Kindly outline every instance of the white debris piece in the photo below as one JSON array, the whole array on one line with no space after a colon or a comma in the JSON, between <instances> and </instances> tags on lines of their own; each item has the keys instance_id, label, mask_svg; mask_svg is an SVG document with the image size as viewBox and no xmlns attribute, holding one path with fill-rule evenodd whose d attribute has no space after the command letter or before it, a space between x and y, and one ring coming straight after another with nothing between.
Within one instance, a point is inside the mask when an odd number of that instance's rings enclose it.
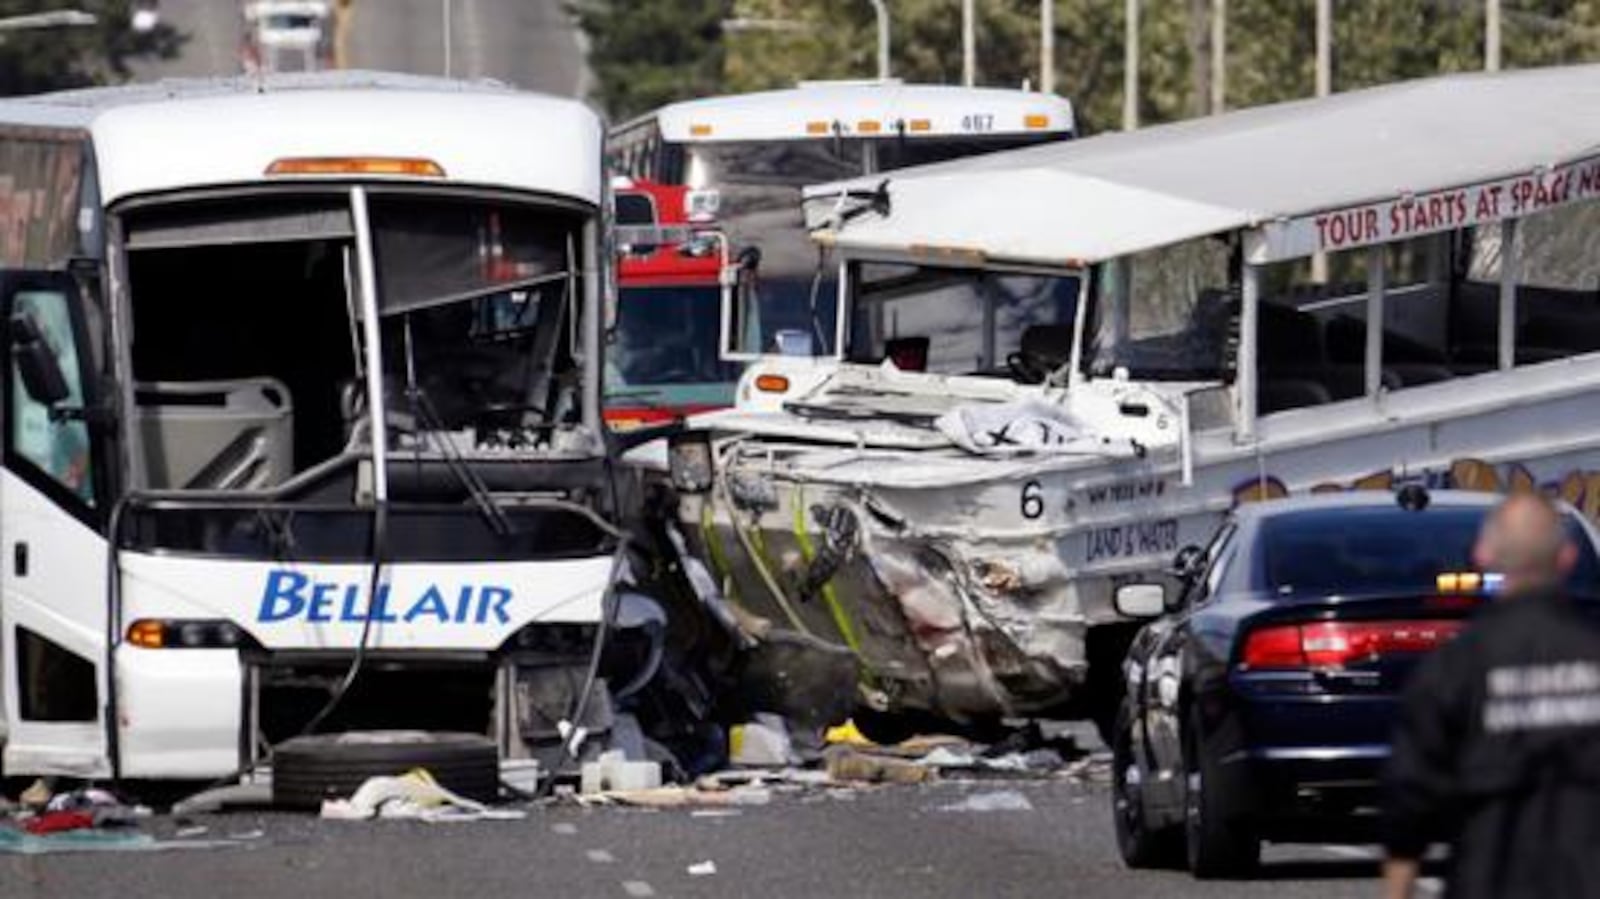
<instances>
[{"instance_id":1,"label":"white debris piece","mask_svg":"<svg viewBox=\"0 0 1600 899\"><path fill-rule=\"evenodd\" d=\"M757 714L752 721L734 726L730 738L730 760L734 765L764 767L782 767L794 764L798 761L793 751L787 725L781 716L770 714Z\"/></svg>"},{"instance_id":2,"label":"white debris piece","mask_svg":"<svg viewBox=\"0 0 1600 899\"><path fill-rule=\"evenodd\" d=\"M458 795L442 787L426 770L418 769L401 776L369 778L348 800L325 800L321 808L321 817L334 820L406 819L430 821L496 820L516 820L525 817L524 812L513 810L493 810L482 804Z\"/></svg>"},{"instance_id":3,"label":"white debris piece","mask_svg":"<svg viewBox=\"0 0 1600 899\"><path fill-rule=\"evenodd\" d=\"M657 761L629 762L623 752L614 750L603 753L597 761L584 763L580 772L580 794L589 795L610 792L627 792L657 789L661 786L661 768Z\"/></svg>"},{"instance_id":4,"label":"white debris piece","mask_svg":"<svg viewBox=\"0 0 1600 899\"><path fill-rule=\"evenodd\" d=\"M940 807L942 811L969 812L1027 811L1033 810L1033 806L1026 796L1014 790L1004 790L969 794L962 801Z\"/></svg>"},{"instance_id":5,"label":"white debris piece","mask_svg":"<svg viewBox=\"0 0 1600 899\"><path fill-rule=\"evenodd\" d=\"M715 875L718 872L714 861L708 860L688 865L687 872L690 876L698 877Z\"/></svg>"}]
</instances>

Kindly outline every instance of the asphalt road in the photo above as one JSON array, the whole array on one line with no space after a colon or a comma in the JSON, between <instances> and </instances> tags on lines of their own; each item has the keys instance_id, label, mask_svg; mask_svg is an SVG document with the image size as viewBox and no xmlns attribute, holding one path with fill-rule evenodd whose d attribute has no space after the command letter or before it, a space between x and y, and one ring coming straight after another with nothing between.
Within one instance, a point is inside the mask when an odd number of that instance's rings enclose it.
<instances>
[{"instance_id":1,"label":"asphalt road","mask_svg":"<svg viewBox=\"0 0 1600 899\"><path fill-rule=\"evenodd\" d=\"M588 76L579 33L563 9L563 0L355 0L350 27L348 64L354 67L431 74L445 74L445 10L449 10L450 73L456 77L498 79L529 90L579 97L588 91ZM239 72L239 52L242 27L238 4L232 0L161 0L162 19L190 37L179 58L136 66L135 75L142 79L178 76L230 75Z\"/></svg>"},{"instance_id":2,"label":"asphalt road","mask_svg":"<svg viewBox=\"0 0 1600 899\"><path fill-rule=\"evenodd\" d=\"M697 815L687 810L537 808L521 821L442 824L326 822L284 815L235 814L203 819L206 840L260 831L237 848L106 855L0 856L0 896L15 899L157 896L245 899L291 895L364 897L527 896L619 897L680 896L781 899L830 895L876 897L1073 897L1079 899L1250 897L1297 899L1375 896L1376 867L1367 850L1337 847L1271 847L1261 876L1253 881L1201 883L1177 872L1128 872L1116 860L1104 786L1060 781L1021 783L984 781L776 798L770 805ZM1031 808L981 812L950 808L997 790L1017 792ZM716 873L693 877L688 868L709 860ZM173 822L157 820L150 829L170 834Z\"/></svg>"}]
</instances>

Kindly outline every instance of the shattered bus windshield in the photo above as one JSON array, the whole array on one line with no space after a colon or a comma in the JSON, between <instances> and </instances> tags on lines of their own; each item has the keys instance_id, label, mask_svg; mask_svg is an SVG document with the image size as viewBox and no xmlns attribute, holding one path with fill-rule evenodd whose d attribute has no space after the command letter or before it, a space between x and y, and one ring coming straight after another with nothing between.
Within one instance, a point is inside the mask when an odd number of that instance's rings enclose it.
<instances>
[{"instance_id":1,"label":"shattered bus windshield","mask_svg":"<svg viewBox=\"0 0 1600 899\"><path fill-rule=\"evenodd\" d=\"M349 195L338 190L296 190L241 197L226 195L135 208L124 215L133 319L137 415L147 444L143 482L153 488L264 489L351 451L354 441L364 441L363 345L355 220ZM395 427L401 427L419 395L432 401L435 429L500 428L567 419L578 404L571 341L576 278L568 261L580 225L576 215L499 200L393 192L368 196L381 324L382 355Z\"/></svg>"},{"instance_id":2,"label":"shattered bus windshield","mask_svg":"<svg viewBox=\"0 0 1600 899\"><path fill-rule=\"evenodd\" d=\"M1207 238L1120 259L1095 268L1092 337L1084 354L1090 376L1108 377L1121 368L1134 378L1153 380L1208 380L1220 377L1223 369L1229 319L1237 308L1237 292L1233 286L1230 245L1225 241Z\"/></svg>"},{"instance_id":3,"label":"shattered bus windshield","mask_svg":"<svg viewBox=\"0 0 1600 899\"><path fill-rule=\"evenodd\" d=\"M1066 275L875 264L853 266L855 306L850 360L871 363L892 360L898 368L949 374L986 374L1038 381L1070 360L1073 319L1079 295L1079 278Z\"/></svg>"},{"instance_id":4,"label":"shattered bus windshield","mask_svg":"<svg viewBox=\"0 0 1600 899\"><path fill-rule=\"evenodd\" d=\"M386 373L404 386L404 398L395 406L411 411L423 429L455 430L558 420L576 410L575 385L560 374L572 365L569 336L574 330L575 276L571 264L577 238L575 224L546 212L491 200L407 196L374 196L370 203Z\"/></svg>"}]
</instances>

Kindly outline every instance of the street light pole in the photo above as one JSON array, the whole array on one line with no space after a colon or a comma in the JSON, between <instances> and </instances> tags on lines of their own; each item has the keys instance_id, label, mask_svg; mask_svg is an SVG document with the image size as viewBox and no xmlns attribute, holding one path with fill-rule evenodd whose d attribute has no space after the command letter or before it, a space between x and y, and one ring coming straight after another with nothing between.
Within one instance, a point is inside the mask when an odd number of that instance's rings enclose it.
<instances>
[{"instance_id":1,"label":"street light pole","mask_svg":"<svg viewBox=\"0 0 1600 899\"><path fill-rule=\"evenodd\" d=\"M1125 42L1123 130L1135 130L1139 124L1139 0L1125 0Z\"/></svg>"},{"instance_id":2,"label":"street light pole","mask_svg":"<svg viewBox=\"0 0 1600 899\"><path fill-rule=\"evenodd\" d=\"M1485 17L1485 69L1492 72L1501 70L1501 0L1486 0Z\"/></svg>"},{"instance_id":3,"label":"street light pole","mask_svg":"<svg viewBox=\"0 0 1600 899\"><path fill-rule=\"evenodd\" d=\"M447 78L452 77L453 65L453 39L452 30L453 14L453 5L452 0L442 0L442 27L444 76Z\"/></svg>"},{"instance_id":4,"label":"street light pole","mask_svg":"<svg viewBox=\"0 0 1600 899\"><path fill-rule=\"evenodd\" d=\"M1223 113L1226 105L1226 40L1227 0L1212 0L1211 39L1211 87L1210 110L1213 115Z\"/></svg>"},{"instance_id":5,"label":"street light pole","mask_svg":"<svg viewBox=\"0 0 1600 899\"><path fill-rule=\"evenodd\" d=\"M1047 94L1055 94L1055 0L1041 0L1040 13L1041 37L1040 68L1040 89Z\"/></svg>"},{"instance_id":6,"label":"street light pole","mask_svg":"<svg viewBox=\"0 0 1600 899\"><path fill-rule=\"evenodd\" d=\"M1327 97L1332 91L1332 0L1317 0L1316 7L1315 54L1316 60L1315 87L1317 97Z\"/></svg>"},{"instance_id":7,"label":"street light pole","mask_svg":"<svg viewBox=\"0 0 1600 899\"><path fill-rule=\"evenodd\" d=\"M962 5L963 78L964 86L973 87L976 82L975 0L963 0Z\"/></svg>"},{"instance_id":8,"label":"street light pole","mask_svg":"<svg viewBox=\"0 0 1600 899\"><path fill-rule=\"evenodd\" d=\"M95 15L79 10L69 9L40 13L11 16L0 18L0 31L32 30L65 27L86 27L95 25L98 20Z\"/></svg>"},{"instance_id":9,"label":"street light pole","mask_svg":"<svg viewBox=\"0 0 1600 899\"><path fill-rule=\"evenodd\" d=\"M877 59L878 79L887 81L891 76L890 51L890 20L885 0L870 0L875 12L877 21Z\"/></svg>"},{"instance_id":10,"label":"street light pole","mask_svg":"<svg viewBox=\"0 0 1600 899\"><path fill-rule=\"evenodd\" d=\"M1332 0L1316 0L1316 28L1315 49L1316 61L1315 84L1317 97L1327 97L1332 91ZM1327 254L1319 252L1311 257L1311 282L1318 284L1326 284L1329 276Z\"/></svg>"}]
</instances>

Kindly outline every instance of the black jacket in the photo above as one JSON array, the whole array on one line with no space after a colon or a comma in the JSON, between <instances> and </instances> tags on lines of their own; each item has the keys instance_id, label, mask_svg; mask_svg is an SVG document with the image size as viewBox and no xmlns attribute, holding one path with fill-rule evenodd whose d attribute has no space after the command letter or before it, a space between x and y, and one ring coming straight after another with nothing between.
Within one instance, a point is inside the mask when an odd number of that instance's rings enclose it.
<instances>
[{"instance_id":1,"label":"black jacket","mask_svg":"<svg viewBox=\"0 0 1600 899\"><path fill-rule=\"evenodd\" d=\"M1455 899L1533 897L1548 899L1600 897L1600 631L1574 604L1557 595L1544 593L1503 598L1484 611L1458 639L1424 661L1406 692L1386 776L1384 840L1391 857L1418 858L1434 840L1452 843L1449 895Z\"/></svg>"}]
</instances>

